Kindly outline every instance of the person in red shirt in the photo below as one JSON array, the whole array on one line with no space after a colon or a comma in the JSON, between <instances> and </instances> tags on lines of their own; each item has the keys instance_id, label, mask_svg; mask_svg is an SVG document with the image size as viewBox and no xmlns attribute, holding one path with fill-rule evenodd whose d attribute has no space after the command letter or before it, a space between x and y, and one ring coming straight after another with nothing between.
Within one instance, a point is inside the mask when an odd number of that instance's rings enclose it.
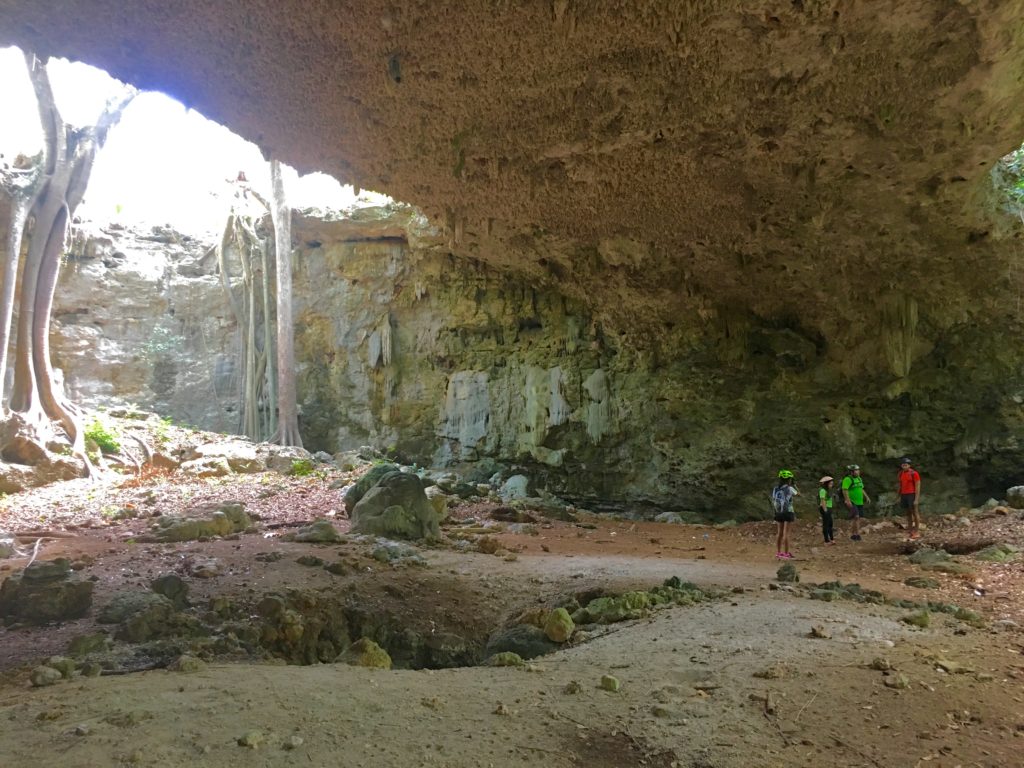
<instances>
[{"instance_id":1,"label":"person in red shirt","mask_svg":"<svg viewBox=\"0 0 1024 768\"><path fill-rule=\"evenodd\" d=\"M910 540L920 539L920 525L921 521L919 503L921 488L921 478L919 473L912 468L910 458L905 457L900 460L900 470L898 474L898 492L901 506L907 515L909 535Z\"/></svg>"}]
</instances>

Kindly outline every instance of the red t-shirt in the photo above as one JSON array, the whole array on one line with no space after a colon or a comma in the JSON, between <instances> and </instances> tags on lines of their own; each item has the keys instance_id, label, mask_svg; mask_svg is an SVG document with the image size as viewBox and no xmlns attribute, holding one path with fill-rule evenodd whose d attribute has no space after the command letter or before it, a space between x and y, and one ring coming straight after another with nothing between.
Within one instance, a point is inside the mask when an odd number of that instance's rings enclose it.
<instances>
[{"instance_id":1,"label":"red t-shirt","mask_svg":"<svg viewBox=\"0 0 1024 768\"><path fill-rule=\"evenodd\" d=\"M920 476L918 472L912 468L905 470L901 470L898 475L900 494L912 494L916 493L916 484L920 482Z\"/></svg>"}]
</instances>

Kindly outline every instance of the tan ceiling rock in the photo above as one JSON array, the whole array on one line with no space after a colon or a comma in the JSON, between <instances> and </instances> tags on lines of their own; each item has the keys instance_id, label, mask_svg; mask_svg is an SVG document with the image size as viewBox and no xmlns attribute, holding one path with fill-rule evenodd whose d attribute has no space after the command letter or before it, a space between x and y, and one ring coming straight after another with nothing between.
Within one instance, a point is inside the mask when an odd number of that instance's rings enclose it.
<instances>
[{"instance_id":1,"label":"tan ceiling rock","mask_svg":"<svg viewBox=\"0 0 1024 768\"><path fill-rule=\"evenodd\" d=\"M997 282L1004 265L987 232L983 191L991 164L1024 139L1024 3L1019 0L773 0L758 4L717 0L556 0L548 2L497 0L219 0L215 2L92 0L0 1L0 42L90 62L138 86L166 91L303 171L324 170L343 180L417 204L447 233L453 250L590 299L609 320L644 329L741 310L765 316L798 312L826 336L841 336L844 321L868 295L917 291L926 315L929 301L955 306L974 290ZM845 295L840 312L827 300L834 291Z\"/></svg>"}]
</instances>

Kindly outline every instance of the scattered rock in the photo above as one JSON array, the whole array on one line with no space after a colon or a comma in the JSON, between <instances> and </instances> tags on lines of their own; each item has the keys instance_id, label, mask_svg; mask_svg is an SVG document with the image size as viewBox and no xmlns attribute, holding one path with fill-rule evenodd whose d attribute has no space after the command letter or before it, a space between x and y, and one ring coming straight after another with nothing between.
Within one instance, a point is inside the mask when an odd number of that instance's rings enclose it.
<instances>
[{"instance_id":1,"label":"scattered rock","mask_svg":"<svg viewBox=\"0 0 1024 768\"><path fill-rule=\"evenodd\" d=\"M910 680L905 674L892 671L886 673L883 679L883 684L887 687L899 690L904 690L910 687Z\"/></svg>"},{"instance_id":2,"label":"scattered rock","mask_svg":"<svg viewBox=\"0 0 1024 768\"><path fill-rule=\"evenodd\" d=\"M324 560L316 556L307 554L299 557L295 560L298 564L309 567L320 567L324 565Z\"/></svg>"},{"instance_id":3,"label":"scattered rock","mask_svg":"<svg viewBox=\"0 0 1024 768\"><path fill-rule=\"evenodd\" d=\"M223 564L217 558L205 556L198 556L192 555L185 559L185 566L189 574L193 577L199 579L210 579L219 576L223 571Z\"/></svg>"},{"instance_id":4,"label":"scattered rock","mask_svg":"<svg viewBox=\"0 0 1024 768\"><path fill-rule=\"evenodd\" d=\"M840 598L840 594L837 590L819 589L812 589L809 594L810 599L830 602L838 600Z\"/></svg>"},{"instance_id":5,"label":"scattered rock","mask_svg":"<svg viewBox=\"0 0 1024 768\"><path fill-rule=\"evenodd\" d=\"M894 669L893 665L887 658L881 657L877 657L870 663L869 667L874 670L881 671L889 671Z\"/></svg>"},{"instance_id":6,"label":"scattered rock","mask_svg":"<svg viewBox=\"0 0 1024 768\"><path fill-rule=\"evenodd\" d=\"M760 679L782 679L788 677L791 673L788 667L781 663L776 663L762 670L754 673L753 676Z\"/></svg>"},{"instance_id":7,"label":"scattered rock","mask_svg":"<svg viewBox=\"0 0 1024 768\"><path fill-rule=\"evenodd\" d=\"M345 562L337 561L336 562L330 563L323 566L326 571L335 575L346 575L352 571L352 569Z\"/></svg>"},{"instance_id":8,"label":"scattered rock","mask_svg":"<svg viewBox=\"0 0 1024 768\"><path fill-rule=\"evenodd\" d=\"M53 685L63 679L63 675L60 671L49 666L37 666L31 672L29 678L33 687L41 687Z\"/></svg>"},{"instance_id":9,"label":"scattered rock","mask_svg":"<svg viewBox=\"0 0 1024 768\"><path fill-rule=\"evenodd\" d=\"M1019 509L1024 507L1024 486L1014 486L1006 489L1006 500L1010 506Z\"/></svg>"},{"instance_id":10,"label":"scattered rock","mask_svg":"<svg viewBox=\"0 0 1024 768\"><path fill-rule=\"evenodd\" d=\"M61 673L62 677L66 679L72 678L76 669L76 663L70 658L58 656L53 656L46 662L46 666L54 669Z\"/></svg>"},{"instance_id":11,"label":"scattered rock","mask_svg":"<svg viewBox=\"0 0 1024 768\"><path fill-rule=\"evenodd\" d=\"M965 665L958 662L945 659L936 659L935 662L936 667L949 674L957 674L974 673L975 670Z\"/></svg>"},{"instance_id":12,"label":"scattered rock","mask_svg":"<svg viewBox=\"0 0 1024 768\"><path fill-rule=\"evenodd\" d=\"M426 496L420 479L412 473L391 472L383 475L353 507L350 516L353 532L395 538L438 540L440 536L439 522L433 506Z\"/></svg>"},{"instance_id":13,"label":"scattered rock","mask_svg":"<svg viewBox=\"0 0 1024 768\"><path fill-rule=\"evenodd\" d=\"M930 565L950 561L951 557L948 553L941 549L935 549L924 547L910 555L909 559L911 563L922 565Z\"/></svg>"},{"instance_id":14,"label":"scattered rock","mask_svg":"<svg viewBox=\"0 0 1024 768\"><path fill-rule=\"evenodd\" d=\"M905 579L904 583L908 586L920 589L935 589L939 588L940 584L936 579L920 576L913 576Z\"/></svg>"},{"instance_id":15,"label":"scattered rock","mask_svg":"<svg viewBox=\"0 0 1024 768\"><path fill-rule=\"evenodd\" d=\"M559 645L549 640L543 630L535 626L526 624L518 624L499 631L492 636L485 647L484 656L488 657L506 651L512 652L524 659L532 659L558 649Z\"/></svg>"},{"instance_id":16,"label":"scattered rock","mask_svg":"<svg viewBox=\"0 0 1024 768\"><path fill-rule=\"evenodd\" d=\"M797 568L793 563L785 563L777 569L777 581L784 583L798 583L800 579Z\"/></svg>"},{"instance_id":17,"label":"scattered rock","mask_svg":"<svg viewBox=\"0 0 1024 768\"><path fill-rule=\"evenodd\" d=\"M276 562L285 558L285 553L278 551L272 551L270 552L261 552L256 554L254 559L263 562Z\"/></svg>"},{"instance_id":18,"label":"scattered rock","mask_svg":"<svg viewBox=\"0 0 1024 768\"><path fill-rule=\"evenodd\" d=\"M98 622L106 624L120 623L133 616L154 607L173 608L171 601L165 596L150 591L127 591L114 594L106 605L102 608L97 617Z\"/></svg>"},{"instance_id":19,"label":"scattered rock","mask_svg":"<svg viewBox=\"0 0 1024 768\"><path fill-rule=\"evenodd\" d=\"M168 515L160 517L152 533L153 539L164 542L178 542L223 536L249 529L253 523L245 511L243 502L229 501L202 505L188 511L184 516Z\"/></svg>"},{"instance_id":20,"label":"scattered rock","mask_svg":"<svg viewBox=\"0 0 1024 768\"><path fill-rule=\"evenodd\" d=\"M575 695L581 693L583 689L582 685L577 681L573 680L566 684L563 689L563 694L570 695Z\"/></svg>"},{"instance_id":21,"label":"scattered rock","mask_svg":"<svg viewBox=\"0 0 1024 768\"><path fill-rule=\"evenodd\" d=\"M263 734L257 730L253 730L247 732L242 736L237 739L238 745L252 749L257 749L264 740Z\"/></svg>"},{"instance_id":22,"label":"scattered rock","mask_svg":"<svg viewBox=\"0 0 1024 768\"><path fill-rule=\"evenodd\" d=\"M206 664L201 660L193 656L185 654L177 657L167 666L168 670L183 673L193 673L201 671L206 668Z\"/></svg>"},{"instance_id":23,"label":"scattered rock","mask_svg":"<svg viewBox=\"0 0 1024 768\"><path fill-rule=\"evenodd\" d=\"M337 662L349 665L385 669L391 669L392 660L389 654L374 641L364 637L352 644L338 657Z\"/></svg>"},{"instance_id":24,"label":"scattered rock","mask_svg":"<svg viewBox=\"0 0 1024 768\"><path fill-rule=\"evenodd\" d=\"M188 607L188 598L187 598L189 587L180 577L174 574L165 574L158 577L151 582L150 587L153 592L164 596L170 600L175 609L180 610Z\"/></svg>"},{"instance_id":25,"label":"scattered rock","mask_svg":"<svg viewBox=\"0 0 1024 768\"><path fill-rule=\"evenodd\" d=\"M518 474L510 477L504 482L498 492L501 499L506 503L513 500L521 499L525 499L529 497L529 479L524 475Z\"/></svg>"},{"instance_id":26,"label":"scattered rock","mask_svg":"<svg viewBox=\"0 0 1024 768\"><path fill-rule=\"evenodd\" d=\"M296 734L292 734L286 738L282 744L282 749L289 751L297 749L304 744L304 739L300 736Z\"/></svg>"},{"instance_id":27,"label":"scattered rock","mask_svg":"<svg viewBox=\"0 0 1024 768\"><path fill-rule=\"evenodd\" d=\"M222 462L229 468L229 472L244 474L262 472L265 467L265 462L258 457L256 447L250 444L236 441L204 444L194 447L185 454L185 461L180 468L184 470L189 463Z\"/></svg>"},{"instance_id":28,"label":"scattered rock","mask_svg":"<svg viewBox=\"0 0 1024 768\"><path fill-rule=\"evenodd\" d=\"M601 676L599 687L603 690L614 692L619 692L621 688L621 683L615 676L608 674Z\"/></svg>"},{"instance_id":29,"label":"scattered rock","mask_svg":"<svg viewBox=\"0 0 1024 768\"><path fill-rule=\"evenodd\" d=\"M425 488L425 494L431 505L434 511L435 516L439 523L443 523L448 519L449 511L449 496L444 493L439 487L432 485Z\"/></svg>"},{"instance_id":30,"label":"scattered rock","mask_svg":"<svg viewBox=\"0 0 1024 768\"><path fill-rule=\"evenodd\" d=\"M986 562L1003 563L1015 559L1020 550L1013 545L1006 543L998 543L977 551L974 555L975 558Z\"/></svg>"},{"instance_id":31,"label":"scattered rock","mask_svg":"<svg viewBox=\"0 0 1024 768\"><path fill-rule=\"evenodd\" d=\"M548 613L544 626L544 632L548 639L558 643L564 643L568 641L572 635L575 628L575 625L568 611L564 608L558 608Z\"/></svg>"},{"instance_id":32,"label":"scattered rock","mask_svg":"<svg viewBox=\"0 0 1024 768\"><path fill-rule=\"evenodd\" d=\"M826 639L831 639L831 635L822 625L813 625L808 635L813 638Z\"/></svg>"},{"instance_id":33,"label":"scattered rock","mask_svg":"<svg viewBox=\"0 0 1024 768\"><path fill-rule=\"evenodd\" d=\"M19 574L11 574L0 586L0 616L9 621L35 625L80 618L87 613L92 603L93 581L78 581L71 577L71 563L65 557L49 561L39 561L29 566Z\"/></svg>"},{"instance_id":34,"label":"scattered rock","mask_svg":"<svg viewBox=\"0 0 1024 768\"><path fill-rule=\"evenodd\" d=\"M377 482L388 473L401 471L399 467L392 463L381 463L374 466L355 483L346 493L343 499L343 503L347 513L351 516L356 505Z\"/></svg>"},{"instance_id":35,"label":"scattered rock","mask_svg":"<svg viewBox=\"0 0 1024 768\"><path fill-rule=\"evenodd\" d=\"M324 519L320 519L307 526L301 528L286 538L293 541L303 543L336 543L342 540L340 535L337 530L329 520Z\"/></svg>"},{"instance_id":36,"label":"scattered rock","mask_svg":"<svg viewBox=\"0 0 1024 768\"><path fill-rule=\"evenodd\" d=\"M490 536L482 536L477 540L476 547L477 551L484 554L493 555L497 553L501 550L501 546L497 539Z\"/></svg>"}]
</instances>

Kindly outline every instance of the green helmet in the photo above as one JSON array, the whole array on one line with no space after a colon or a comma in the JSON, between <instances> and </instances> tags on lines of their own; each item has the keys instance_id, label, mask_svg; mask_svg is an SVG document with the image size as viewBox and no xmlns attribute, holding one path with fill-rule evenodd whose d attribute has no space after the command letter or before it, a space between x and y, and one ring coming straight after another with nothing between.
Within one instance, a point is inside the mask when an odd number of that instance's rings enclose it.
<instances>
[{"instance_id":1,"label":"green helmet","mask_svg":"<svg viewBox=\"0 0 1024 768\"><path fill-rule=\"evenodd\" d=\"M791 470L783 469L778 472L778 479L790 479L794 478L794 474Z\"/></svg>"}]
</instances>

